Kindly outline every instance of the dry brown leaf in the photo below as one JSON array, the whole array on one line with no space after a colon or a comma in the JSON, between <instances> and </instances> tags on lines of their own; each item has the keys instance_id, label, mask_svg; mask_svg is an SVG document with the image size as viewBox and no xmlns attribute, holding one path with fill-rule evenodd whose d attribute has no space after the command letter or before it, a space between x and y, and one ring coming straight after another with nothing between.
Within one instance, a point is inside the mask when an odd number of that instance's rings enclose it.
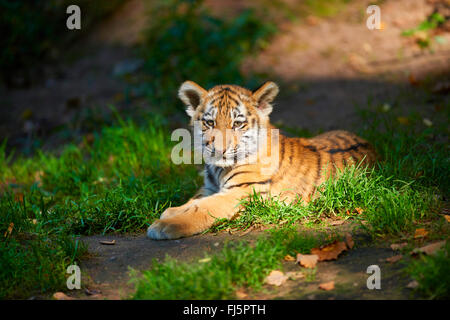
<instances>
[{"instance_id":1,"label":"dry brown leaf","mask_svg":"<svg viewBox=\"0 0 450 320\"><path fill-rule=\"evenodd\" d=\"M288 254L288 256L287 254L284 258L284 261L296 261L296 259L292 256Z\"/></svg>"},{"instance_id":2,"label":"dry brown leaf","mask_svg":"<svg viewBox=\"0 0 450 320\"><path fill-rule=\"evenodd\" d=\"M414 75L411 72L408 77L408 80L411 85L415 86L419 84L419 83L416 79Z\"/></svg>"},{"instance_id":3,"label":"dry brown leaf","mask_svg":"<svg viewBox=\"0 0 450 320\"><path fill-rule=\"evenodd\" d=\"M20 193L16 193L15 196L15 201L23 203L24 195L23 193L19 192Z\"/></svg>"},{"instance_id":4,"label":"dry brown leaf","mask_svg":"<svg viewBox=\"0 0 450 320\"><path fill-rule=\"evenodd\" d=\"M330 282L323 283L319 285L319 288L323 290L328 291L333 290L335 288L335 284L334 281L330 281Z\"/></svg>"},{"instance_id":5,"label":"dry brown leaf","mask_svg":"<svg viewBox=\"0 0 450 320\"><path fill-rule=\"evenodd\" d=\"M53 296L54 299L59 300L74 300L74 298L68 296L62 292L56 292Z\"/></svg>"},{"instance_id":6,"label":"dry brown leaf","mask_svg":"<svg viewBox=\"0 0 450 320\"><path fill-rule=\"evenodd\" d=\"M278 286L282 285L288 278L288 276L284 275L283 272L282 272L278 270L274 270L266 277L265 282L268 284Z\"/></svg>"},{"instance_id":7,"label":"dry brown leaf","mask_svg":"<svg viewBox=\"0 0 450 320\"><path fill-rule=\"evenodd\" d=\"M345 242L341 241L334 241L334 242L321 248L315 248L311 250L311 254L316 255L319 257L318 261L334 260L338 257L340 253L341 253L347 249L347 246Z\"/></svg>"},{"instance_id":8,"label":"dry brown leaf","mask_svg":"<svg viewBox=\"0 0 450 320\"><path fill-rule=\"evenodd\" d=\"M248 295L243 291L245 290L239 289L236 292L236 297L239 299L244 299L248 297Z\"/></svg>"},{"instance_id":9,"label":"dry brown leaf","mask_svg":"<svg viewBox=\"0 0 450 320\"><path fill-rule=\"evenodd\" d=\"M4 234L4 237L6 237L10 235L11 235L12 231L14 227L14 223L12 222L11 222L8 227Z\"/></svg>"},{"instance_id":10,"label":"dry brown leaf","mask_svg":"<svg viewBox=\"0 0 450 320\"><path fill-rule=\"evenodd\" d=\"M397 121L401 124L404 125L408 125L409 123L409 119L406 117L397 117Z\"/></svg>"},{"instance_id":11,"label":"dry brown leaf","mask_svg":"<svg viewBox=\"0 0 450 320\"><path fill-rule=\"evenodd\" d=\"M341 225L345 223L345 220L336 220L334 221L333 221L329 224L333 226Z\"/></svg>"},{"instance_id":12,"label":"dry brown leaf","mask_svg":"<svg viewBox=\"0 0 450 320\"><path fill-rule=\"evenodd\" d=\"M414 237L415 239L420 238L426 237L428 233L429 232L425 229L423 228L419 228L415 230L415 234Z\"/></svg>"},{"instance_id":13,"label":"dry brown leaf","mask_svg":"<svg viewBox=\"0 0 450 320\"><path fill-rule=\"evenodd\" d=\"M101 291L99 290L86 288L85 290L85 294L91 296L95 296L101 294Z\"/></svg>"},{"instance_id":14,"label":"dry brown leaf","mask_svg":"<svg viewBox=\"0 0 450 320\"><path fill-rule=\"evenodd\" d=\"M306 268L314 268L316 265L319 259L318 255L314 254L308 255L297 254L297 260L296 262L298 263L302 266Z\"/></svg>"},{"instance_id":15,"label":"dry brown leaf","mask_svg":"<svg viewBox=\"0 0 450 320\"><path fill-rule=\"evenodd\" d=\"M450 215L444 215L444 219L445 218L447 222L450 222Z\"/></svg>"},{"instance_id":16,"label":"dry brown leaf","mask_svg":"<svg viewBox=\"0 0 450 320\"><path fill-rule=\"evenodd\" d=\"M438 242L424 246L420 248L417 248L412 251L413 254L424 253L428 255L432 255L444 245L446 241L442 241Z\"/></svg>"},{"instance_id":17,"label":"dry brown leaf","mask_svg":"<svg viewBox=\"0 0 450 320\"><path fill-rule=\"evenodd\" d=\"M362 214L364 212L363 209L359 208L355 208L355 209L358 214Z\"/></svg>"},{"instance_id":18,"label":"dry brown leaf","mask_svg":"<svg viewBox=\"0 0 450 320\"><path fill-rule=\"evenodd\" d=\"M100 241L100 244L107 245L115 245L116 241L115 243L115 240L109 241L107 241L103 240L105 241Z\"/></svg>"},{"instance_id":19,"label":"dry brown leaf","mask_svg":"<svg viewBox=\"0 0 450 320\"><path fill-rule=\"evenodd\" d=\"M345 238L345 242L348 248L348 249L352 249L354 245L354 242L350 233L346 233Z\"/></svg>"},{"instance_id":20,"label":"dry brown leaf","mask_svg":"<svg viewBox=\"0 0 450 320\"><path fill-rule=\"evenodd\" d=\"M399 250L405 247L406 245L407 247L407 243L405 242L403 243L395 244L391 244L390 248L395 251L398 250Z\"/></svg>"},{"instance_id":21,"label":"dry brown leaf","mask_svg":"<svg viewBox=\"0 0 450 320\"><path fill-rule=\"evenodd\" d=\"M403 256L401 255L397 255L387 258L386 259L387 262L394 263L402 259Z\"/></svg>"}]
</instances>

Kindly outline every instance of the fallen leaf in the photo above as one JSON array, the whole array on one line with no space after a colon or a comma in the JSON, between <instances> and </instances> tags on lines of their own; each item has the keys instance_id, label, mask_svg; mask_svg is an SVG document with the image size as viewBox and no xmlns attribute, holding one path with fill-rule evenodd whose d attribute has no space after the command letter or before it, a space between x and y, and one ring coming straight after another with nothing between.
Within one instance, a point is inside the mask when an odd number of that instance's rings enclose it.
<instances>
[{"instance_id":1,"label":"fallen leaf","mask_svg":"<svg viewBox=\"0 0 450 320\"><path fill-rule=\"evenodd\" d=\"M320 21L320 19L314 16L310 15L308 17L307 15L306 21L308 24L313 26L317 25Z\"/></svg>"},{"instance_id":2,"label":"fallen leaf","mask_svg":"<svg viewBox=\"0 0 450 320\"><path fill-rule=\"evenodd\" d=\"M365 73L369 73L370 71L370 69L367 63L366 59L365 59L361 56L357 54L351 53L348 58L349 65L355 70L359 72Z\"/></svg>"},{"instance_id":3,"label":"fallen leaf","mask_svg":"<svg viewBox=\"0 0 450 320\"><path fill-rule=\"evenodd\" d=\"M311 250L311 254L316 255L318 256L318 260L321 261L332 260L336 260L340 253L341 253L347 249L347 246L345 242L341 241L336 241L332 243L321 248L315 248Z\"/></svg>"},{"instance_id":4,"label":"fallen leaf","mask_svg":"<svg viewBox=\"0 0 450 320\"><path fill-rule=\"evenodd\" d=\"M399 250L405 247L406 245L407 247L407 243L405 242L403 243L395 244L391 244L390 248L395 251L398 250Z\"/></svg>"},{"instance_id":5,"label":"fallen leaf","mask_svg":"<svg viewBox=\"0 0 450 320\"><path fill-rule=\"evenodd\" d=\"M288 279L288 276L284 275L283 272L282 272L278 270L274 270L266 277L265 282L270 285L280 286L281 285Z\"/></svg>"},{"instance_id":6,"label":"fallen leaf","mask_svg":"<svg viewBox=\"0 0 450 320\"><path fill-rule=\"evenodd\" d=\"M417 238L421 238L425 237L428 233L429 232L425 229L423 228L419 228L415 230L415 234L414 236L415 240Z\"/></svg>"},{"instance_id":7,"label":"fallen leaf","mask_svg":"<svg viewBox=\"0 0 450 320\"><path fill-rule=\"evenodd\" d=\"M56 292L53 296L54 299L59 300L74 300L74 298L68 296L62 292Z\"/></svg>"},{"instance_id":8,"label":"fallen leaf","mask_svg":"<svg viewBox=\"0 0 450 320\"><path fill-rule=\"evenodd\" d=\"M107 245L115 245L116 241L115 243L115 240L111 240L113 241L100 241L100 244Z\"/></svg>"},{"instance_id":9,"label":"fallen leaf","mask_svg":"<svg viewBox=\"0 0 450 320\"><path fill-rule=\"evenodd\" d=\"M419 284L416 280L411 281L410 283L408 283L406 287L412 289L417 288Z\"/></svg>"},{"instance_id":10,"label":"fallen leaf","mask_svg":"<svg viewBox=\"0 0 450 320\"><path fill-rule=\"evenodd\" d=\"M85 290L85 294L90 296L95 295L101 294L101 291L99 290L93 289L91 290L87 288Z\"/></svg>"},{"instance_id":11,"label":"fallen leaf","mask_svg":"<svg viewBox=\"0 0 450 320\"><path fill-rule=\"evenodd\" d=\"M401 124L404 125L408 125L409 123L409 119L406 117L397 117L397 121Z\"/></svg>"},{"instance_id":12,"label":"fallen leaf","mask_svg":"<svg viewBox=\"0 0 450 320\"><path fill-rule=\"evenodd\" d=\"M297 258L296 262L300 264L302 266L306 268L314 268L316 265L319 259L318 255L314 254L308 255L297 254Z\"/></svg>"},{"instance_id":13,"label":"fallen leaf","mask_svg":"<svg viewBox=\"0 0 450 320\"><path fill-rule=\"evenodd\" d=\"M353 248L354 244L354 242L350 233L346 233L345 238L345 242L348 248L351 249Z\"/></svg>"},{"instance_id":14,"label":"fallen leaf","mask_svg":"<svg viewBox=\"0 0 450 320\"><path fill-rule=\"evenodd\" d=\"M294 280L301 279L299 278L304 278L304 274L301 272L287 272L286 275L289 279Z\"/></svg>"},{"instance_id":15,"label":"fallen leaf","mask_svg":"<svg viewBox=\"0 0 450 320\"><path fill-rule=\"evenodd\" d=\"M287 254L284 258L284 261L296 261L296 259L292 256L288 254L288 256Z\"/></svg>"},{"instance_id":16,"label":"fallen leaf","mask_svg":"<svg viewBox=\"0 0 450 320\"><path fill-rule=\"evenodd\" d=\"M242 289L238 289L236 292L236 297L239 299L243 299L248 297L248 296Z\"/></svg>"},{"instance_id":17,"label":"fallen leaf","mask_svg":"<svg viewBox=\"0 0 450 320\"><path fill-rule=\"evenodd\" d=\"M319 288L323 290L328 291L333 290L335 288L335 284L334 281L330 281L330 282L323 283L319 285Z\"/></svg>"},{"instance_id":18,"label":"fallen leaf","mask_svg":"<svg viewBox=\"0 0 450 320\"><path fill-rule=\"evenodd\" d=\"M355 210L356 210L358 214L362 214L364 212L363 209L359 208L355 208Z\"/></svg>"},{"instance_id":19,"label":"fallen leaf","mask_svg":"<svg viewBox=\"0 0 450 320\"><path fill-rule=\"evenodd\" d=\"M447 222L450 222L450 215L444 215L444 219L445 218Z\"/></svg>"},{"instance_id":20,"label":"fallen leaf","mask_svg":"<svg viewBox=\"0 0 450 320\"><path fill-rule=\"evenodd\" d=\"M11 235L14 225L14 224L15 223L11 222L8 227L4 234L4 237L6 237L10 235Z\"/></svg>"},{"instance_id":21,"label":"fallen leaf","mask_svg":"<svg viewBox=\"0 0 450 320\"><path fill-rule=\"evenodd\" d=\"M94 134L90 133L89 133L85 135L85 140L88 145L90 145L94 142L95 138Z\"/></svg>"},{"instance_id":22,"label":"fallen leaf","mask_svg":"<svg viewBox=\"0 0 450 320\"><path fill-rule=\"evenodd\" d=\"M206 263L212 260L211 259L210 257L206 257L208 258L204 258L197 261L200 263Z\"/></svg>"},{"instance_id":23,"label":"fallen leaf","mask_svg":"<svg viewBox=\"0 0 450 320\"><path fill-rule=\"evenodd\" d=\"M422 248L417 248L412 251L412 254L424 253L428 255L432 255L444 245L446 241L442 241L438 242L421 247Z\"/></svg>"},{"instance_id":24,"label":"fallen leaf","mask_svg":"<svg viewBox=\"0 0 450 320\"><path fill-rule=\"evenodd\" d=\"M41 182L44 175L44 171L40 170L38 171L36 171L34 175L35 182L39 183Z\"/></svg>"},{"instance_id":25,"label":"fallen leaf","mask_svg":"<svg viewBox=\"0 0 450 320\"><path fill-rule=\"evenodd\" d=\"M15 196L15 201L17 201L23 203L24 195L24 194L20 192L21 193L16 193Z\"/></svg>"},{"instance_id":26,"label":"fallen leaf","mask_svg":"<svg viewBox=\"0 0 450 320\"><path fill-rule=\"evenodd\" d=\"M416 79L414 75L411 72L408 77L408 80L411 85L415 86L419 84L419 83Z\"/></svg>"},{"instance_id":27,"label":"fallen leaf","mask_svg":"<svg viewBox=\"0 0 450 320\"><path fill-rule=\"evenodd\" d=\"M401 255L397 255L387 258L386 259L387 262L394 263L402 259L403 256Z\"/></svg>"}]
</instances>

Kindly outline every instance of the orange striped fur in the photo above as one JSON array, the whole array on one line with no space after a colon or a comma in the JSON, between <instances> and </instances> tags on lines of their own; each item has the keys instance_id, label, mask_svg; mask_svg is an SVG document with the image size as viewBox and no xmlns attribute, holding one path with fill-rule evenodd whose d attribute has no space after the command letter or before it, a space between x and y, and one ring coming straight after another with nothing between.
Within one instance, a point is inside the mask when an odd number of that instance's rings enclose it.
<instances>
[{"instance_id":1,"label":"orange striped fur","mask_svg":"<svg viewBox=\"0 0 450 320\"><path fill-rule=\"evenodd\" d=\"M279 134L279 139L271 140L272 135L270 129L276 129L270 124L269 115L272 110L272 102L278 92L276 83L268 82L253 92L235 85L225 85L217 86L207 91L192 81L187 81L180 87L179 96L186 106L192 121L201 121L201 127L202 147L206 155L220 155L215 161L205 165L204 185L192 199L182 206L168 208L149 228L146 235L153 239L173 239L197 234L211 227L218 218L233 218L239 211L239 201L247 196L255 190L265 196L279 196L287 201L293 201L301 198L306 202L310 201L315 189L330 176L334 176L338 170L352 163L374 164L376 157L375 151L369 143L352 133L345 131L331 131L309 139L301 138L289 138ZM269 129L266 147L272 151L268 152L264 147L256 147L255 133L264 129ZM262 170L268 163L274 166ZM223 133L218 139L214 132Z\"/></svg>"}]
</instances>

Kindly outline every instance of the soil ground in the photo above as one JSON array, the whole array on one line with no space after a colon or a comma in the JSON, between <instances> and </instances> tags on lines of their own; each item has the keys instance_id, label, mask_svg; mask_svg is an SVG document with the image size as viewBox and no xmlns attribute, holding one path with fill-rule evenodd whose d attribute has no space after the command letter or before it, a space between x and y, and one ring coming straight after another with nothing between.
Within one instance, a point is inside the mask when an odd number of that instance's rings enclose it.
<instances>
[{"instance_id":1,"label":"soil ground","mask_svg":"<svg viewBox=\"0 0 450 320\"><path fill-rule=\"evenodd\" d=\"M433 9L426 0L385 0L381 5L383 30L368 30L365 25L365 9L368 1L353 1L340 14L328 19L312 17L284 24L281 31L261 55L248 58L243 67L245 71L255 70L270 74L271 78L286 84L280 88L282 93L276 104L272 117L273 121L314 131L334 129L353 129L358 125L356 107L367 108L386 103L395 104L422 113L433 121L440 121L434 101L428 92L413 84L426 80L430 74L438 74L450 69L450 33L441 34L447 41L434 47L434 52L419 49L414 42L401 36L401 31L418 25ZM114 70L135 60L133 45L139 40L136 34L143 26L143 3L139 0L131 0L107 21L101 23L88 39L77 45L73 55L79 56L70 63L47 67L44 80L30 88L9 90L2 95L1 101L3 118L0 122L0 135L9 135L11 144L24 146L29 133L70 123L79 108L91 108L112 102L122 108L145 103L137 98L124 102L120 95L128 85L120 78L114 76ZM315 281L303 280L289 281L281 288L268 288L257 294L248 293L248 299L409 299L412 295L405 285L411 280L402 276L401 263L391 264L384 260L395 254L389 247L390 243L369 245L355 237L356 247L346 253L336 261L319 263ZM86 295L82 292L72 293L75 297L90 299L117 299L127 297L132 291L132 285L128 283L128 267L141 270L150 268L152 259L162 260L167 254L182 261L192 260L220 249L226 240L251 239L259 235L255 232L243 237L221 233L217 235L208 234L172 241L151 241L143 235L133 236L99 235L81 238L89 247L90 258L83 261L81 267L90 289L102 291L97 295ZM382 290L367 290L367 265L379 264L383 273ZM336 289L328 292L320 291L317 284L331 280L336 281ZM60 141L48 134L43 146L55 147ZM99 241L116 239L116 246L101 245ZM75 110L72 106L74 97L77 102ZM220 5L211 7L220 11ZM286 265L287 271L294 265ZM122 32L111 32L118 29Z\"/></svg>"}]
</instances>

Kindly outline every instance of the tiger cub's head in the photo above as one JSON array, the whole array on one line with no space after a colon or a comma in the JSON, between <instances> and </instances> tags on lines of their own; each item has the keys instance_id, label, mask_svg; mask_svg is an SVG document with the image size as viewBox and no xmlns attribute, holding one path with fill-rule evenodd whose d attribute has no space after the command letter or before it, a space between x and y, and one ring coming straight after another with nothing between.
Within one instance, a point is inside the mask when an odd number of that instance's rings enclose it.
<instances>
[{"instance_id":1,"label":"tiger cub's head","mask_svg":"<svg viewBox=\"0 0 450 320\"><path fill-rule=\"evenodd\" d=\"M257 154L258 148L258 133L269 127L269 115L273 109L271 103L278 93L278 86L272 82L267 82L253 92L244 88L234 85L219 85L207 90L192 81L185 81L179 89L179 97L187 106L186 112L191 118L191 123L194 127L194 135L201 136L203 154L206 162L223 167L228 167L245 160L251 156Z\"/></svg>"}]
</instances>

